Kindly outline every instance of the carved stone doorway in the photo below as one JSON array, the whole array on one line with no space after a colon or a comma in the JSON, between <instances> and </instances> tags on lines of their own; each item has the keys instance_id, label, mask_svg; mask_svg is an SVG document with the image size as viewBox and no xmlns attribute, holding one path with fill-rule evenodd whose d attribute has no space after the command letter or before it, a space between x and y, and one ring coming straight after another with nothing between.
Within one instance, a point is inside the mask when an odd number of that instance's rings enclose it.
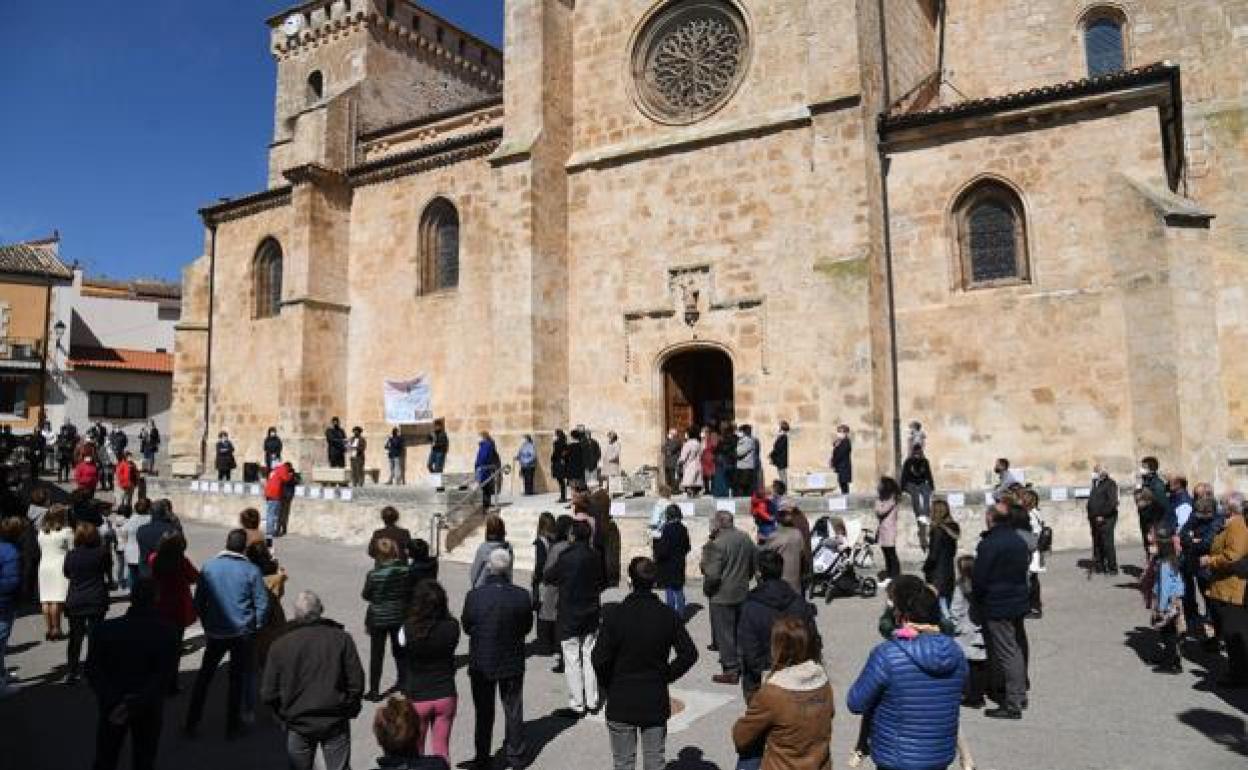
<instances>
[{"instance_id":1,"label":"carved stone doorway","mask_svg":"<svg viewBox=\"0 0 1248 770\"><path fill-rule=\"evenodd\" d=\"M728 355L719 349L708 347L697 347L681 351L669 357L662 366L664 385L664 431L675 429L682 433L692 425L702 426L734 418L734 377L732 361Z\"/></svg>"}]
</instances>

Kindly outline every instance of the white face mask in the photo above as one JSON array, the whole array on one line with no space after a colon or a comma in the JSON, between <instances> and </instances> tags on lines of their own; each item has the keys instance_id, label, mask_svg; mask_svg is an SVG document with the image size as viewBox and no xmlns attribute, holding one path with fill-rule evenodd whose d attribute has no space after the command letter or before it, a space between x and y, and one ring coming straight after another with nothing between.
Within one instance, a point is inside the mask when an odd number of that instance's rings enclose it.
<instances>
[{"instance_id":1,"label":"white face mask","mask_svg":"<svg viewBox=\"0 0 1248 770\"><path fill-rule=\"evenodd\" d=\"M1150 471L1145 467L1141 466L1139 469L1139 476L1145 476L1149 475Z\"/></svg>"}]
</instances>

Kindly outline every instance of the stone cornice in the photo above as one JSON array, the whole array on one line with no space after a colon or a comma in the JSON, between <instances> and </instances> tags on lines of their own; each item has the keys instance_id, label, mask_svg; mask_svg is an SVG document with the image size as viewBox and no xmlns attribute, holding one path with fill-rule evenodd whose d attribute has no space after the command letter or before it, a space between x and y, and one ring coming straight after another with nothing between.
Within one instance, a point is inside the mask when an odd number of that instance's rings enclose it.
<instances>
[{"instance_id":1,"label":"stone cornice","mask_svg":"<svg viewBox=\"0 0 1248 770\"><path fill-rule=\"evenodd\" d=\"M316 163L309 163L283 171L283 176L294 186L309 184L320 186L334 186L346 184L347 178L343 173Z\"/></svg>"},{"instance_id":2,"label":"stone cornice","mask_svg":"<svg viewBox=\"0 0 1248 770\"><path fill-rule=\"evenodd\" d=\"M286 185L206 207L199 210L200 217L207 226L250 216L274 208L290 205L292 196L292 186Z\"/></svg>"},{"instance_id":3,"label":"stone cornice","mask_svg":"<svg viewBox=\"0 0 1248 770\"><path fill-rule=\"evenodd\" d=\"M320 310L345 314L350 312L351 308L349 304L341 303L304 296L281 301L281 306L285 307L302 306L310 310Z\"/></svg>"},{"instance_id":4,"label":"stone cornice","mask_svg":"<svg viewBox=\"0 0 1248 770\"><path fill-rule=\"evenodd\" d=\"M357 165L346 172L352 187L371 185L488 155L496 149L502 136L501 125L475 133L452 137L417 149Z\"/></svg>"}]
</instances>

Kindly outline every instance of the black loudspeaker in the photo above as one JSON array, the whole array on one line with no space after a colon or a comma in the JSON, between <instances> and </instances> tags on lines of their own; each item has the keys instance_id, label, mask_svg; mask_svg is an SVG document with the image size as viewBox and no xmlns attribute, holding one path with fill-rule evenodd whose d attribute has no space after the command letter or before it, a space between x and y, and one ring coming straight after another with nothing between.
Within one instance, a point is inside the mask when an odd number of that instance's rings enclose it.
<instances>
[{"instance_id":1,"label":"black loudspeaker","mask_svg":"<svg viewBox=\"0 0 1248 770\"><path fill-rule=\"evenodd\" d=\"M243 464L243 481L246 483L258 483L260 479L260 464L252 462L248 462Z\"/></svg>"}]
</instances>

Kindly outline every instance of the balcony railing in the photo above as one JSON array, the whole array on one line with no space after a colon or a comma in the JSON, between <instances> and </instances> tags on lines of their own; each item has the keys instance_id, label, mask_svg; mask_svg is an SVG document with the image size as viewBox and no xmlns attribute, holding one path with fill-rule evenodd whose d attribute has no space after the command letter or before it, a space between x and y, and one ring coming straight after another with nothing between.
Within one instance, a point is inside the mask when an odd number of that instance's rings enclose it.
<instances>
[{"instance_id":1,"label":"balcony railing","mask_svg":"<svg viewBox=\"0 0 1248 770\"><path fill-rule=\"evenodd\" d=\"M33 338L0 337L0 361L37 363L42 361L44 356L44 343L43 339Z\"/></svg>"}]
</instances>

